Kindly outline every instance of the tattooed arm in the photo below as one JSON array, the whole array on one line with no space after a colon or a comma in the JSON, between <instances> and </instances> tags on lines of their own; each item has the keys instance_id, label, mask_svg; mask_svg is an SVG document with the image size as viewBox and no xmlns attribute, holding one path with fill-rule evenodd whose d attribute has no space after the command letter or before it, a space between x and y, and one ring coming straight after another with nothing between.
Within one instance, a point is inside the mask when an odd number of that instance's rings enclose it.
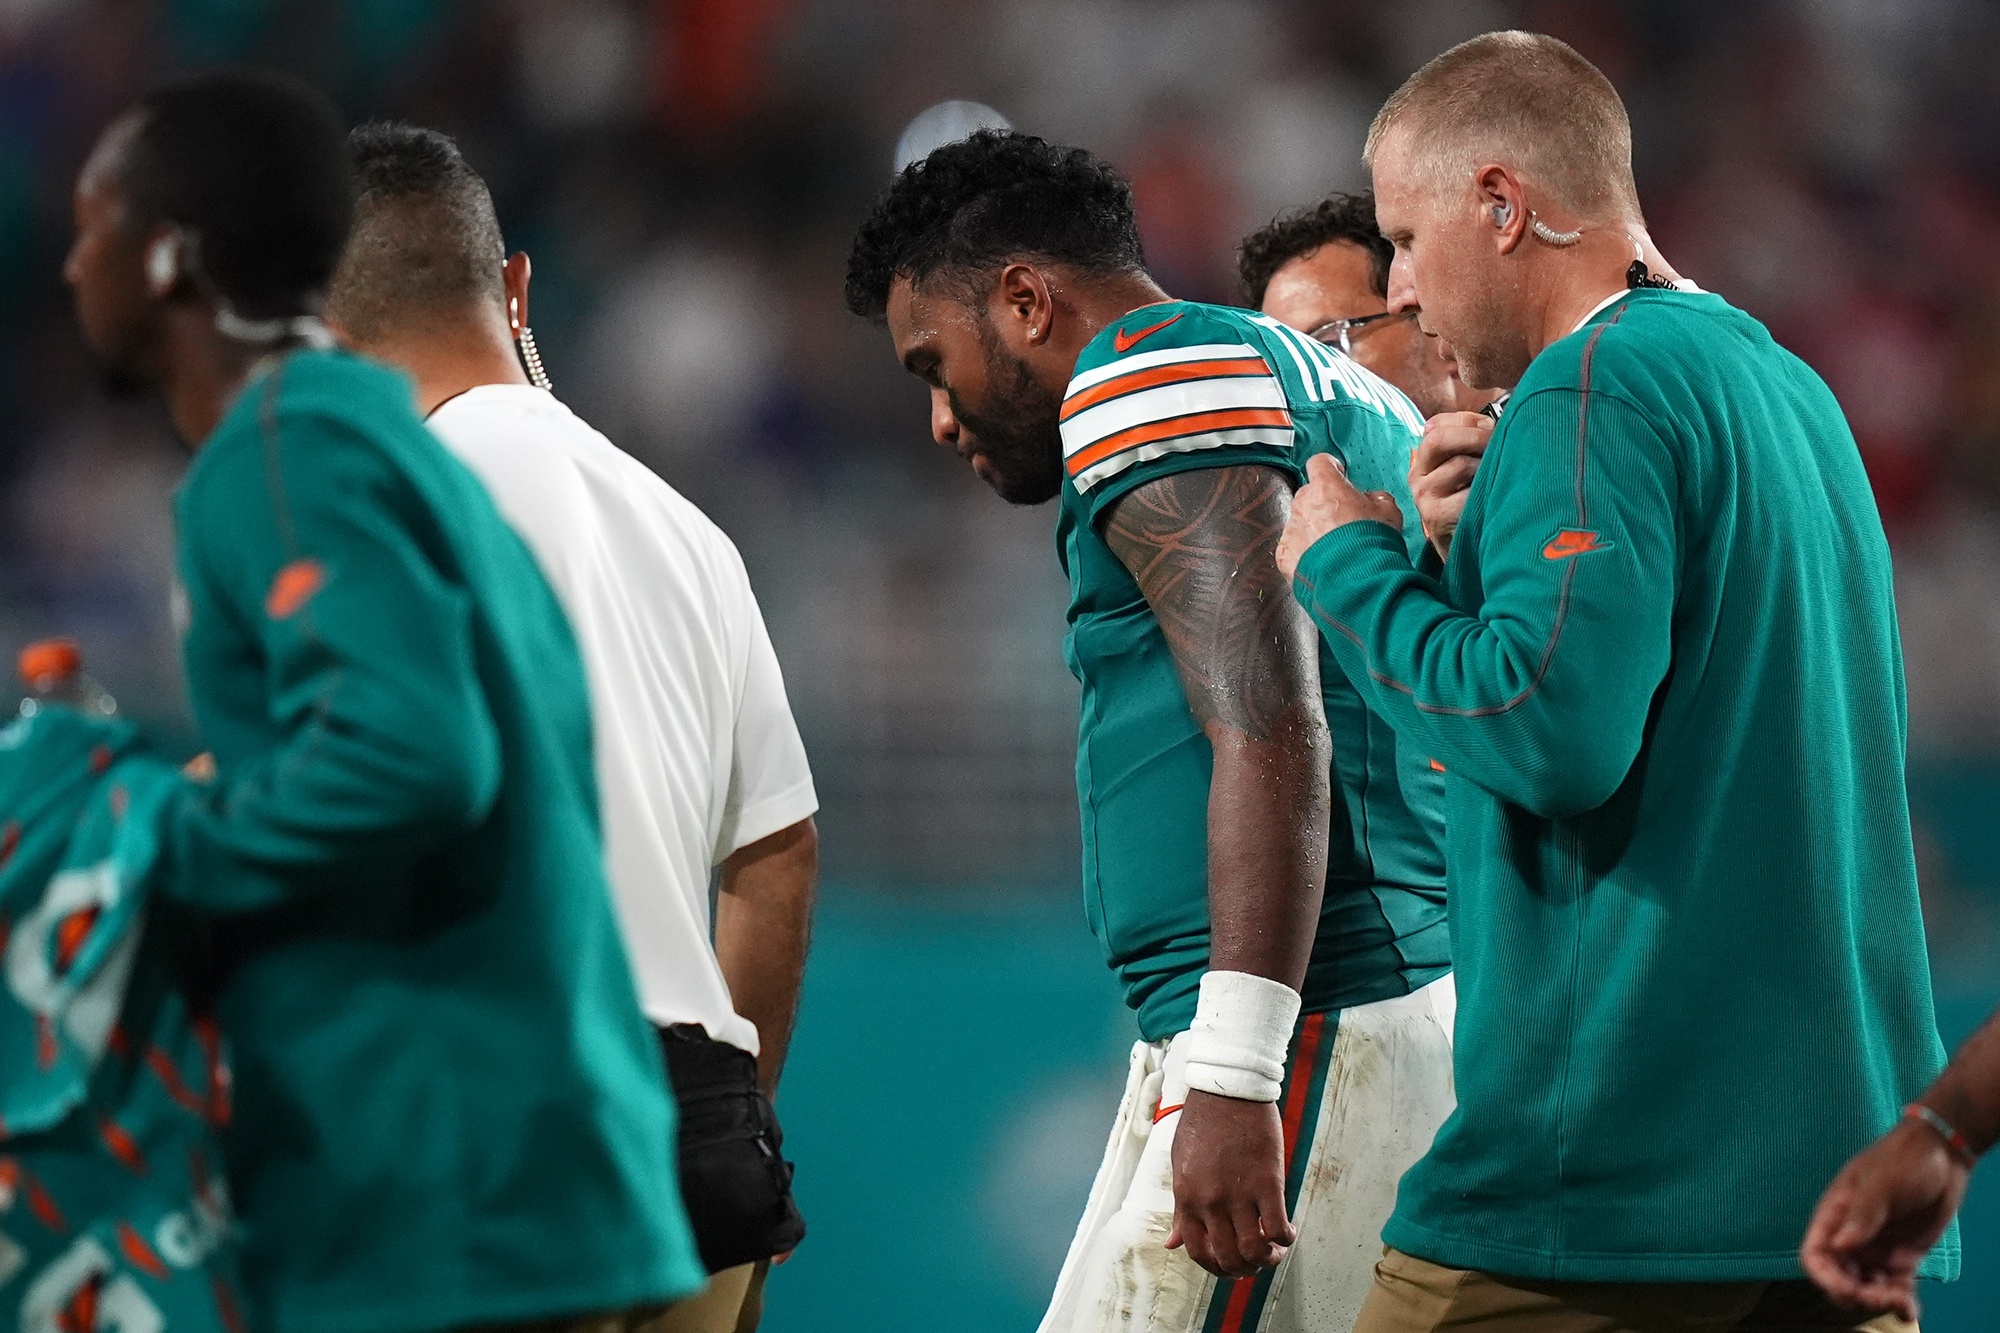
<instances>
[{"instance_id":1,"label":"tattooed arm","mask_svg":"<svg viewBox=\"0 0 2000 1333\"><path fill-rule=\"evenodd\" d=\"M1166 635L1191 708L1215 751L1208 820L1211 968L1251 972L1300 988L1317 923L1324 876L1328 821L1330 754L1320 696L1317 634L1278 570L1273 556L1290 510L1289 488L1280 472L1260 465L1181 471L1142 486L1117 501L1106 519L1103 537L1137 582Z\"/></svg>"},{"instance_id":2,"label":"tattooed arm","mask_svg":"<svg viewBox=\"0 0 2000 1333\"><path fill-rule=\"evenodd\" d=\"M1290 509L1289 489L1281 473L1263 465L1183 471L1142 485L1113 504L1102 536L1137 582L1166 635L1191 708L1211 744L1214 758L1208 808L1208 867L1212 969L1251 972L1300 989L1318 924L1329 826L1330 747L1320 695L1317 633L1291 595L1273 557ZM1204 1268L1225 1276L1244 1276L1276 1263L1294 1234L1285 1215L1282 1139L1276 1106L1190 1093L1174 1146L1176 1214L1174 1236Z\"/></svg>"}]
</instances>

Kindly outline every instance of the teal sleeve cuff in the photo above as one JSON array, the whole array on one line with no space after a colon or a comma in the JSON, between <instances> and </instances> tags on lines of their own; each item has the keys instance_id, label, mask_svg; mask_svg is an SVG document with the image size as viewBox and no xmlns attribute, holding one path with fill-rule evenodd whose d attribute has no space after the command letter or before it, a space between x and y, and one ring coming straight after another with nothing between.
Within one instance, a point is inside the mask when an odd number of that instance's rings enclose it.
<instances>
[{"instance_id":1,"label":"teal sleeve cuff","mask_svg":"<svg viewBox=\"0 0 2000 1333\"><path fill-rule=\"evenodd\" d=\"M1365 608L1373 576L1405 574L1412 569L1402 532L1371 519L1347 523L1318 540L1302 557L1293 578L1293 592L1300 604L1324 630L1337 628L1352 637L1355 631L1349 627Z\"/></svg>"}]
</instances>

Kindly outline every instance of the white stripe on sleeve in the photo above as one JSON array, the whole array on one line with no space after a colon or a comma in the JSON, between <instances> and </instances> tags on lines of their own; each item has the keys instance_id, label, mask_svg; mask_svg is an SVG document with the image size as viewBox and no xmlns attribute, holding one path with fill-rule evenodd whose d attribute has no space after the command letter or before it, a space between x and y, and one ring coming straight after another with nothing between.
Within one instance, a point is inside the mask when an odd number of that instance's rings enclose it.
<instances>
[{"instance_id":1,"label":"white stripe on sleeve","mask_svg":"<svg viewBox=\"0 0 2000 1333\"><path fill-rule=\"evenodd\" d=\"M1133 427L1204 412L1250 408L1286 409L1287 402L1280 383L1271 375L1226 377L1176 382L1116 398L1082 412L1060 425L1066 459L1110 436Z\"/></svg>"}]
</instances>

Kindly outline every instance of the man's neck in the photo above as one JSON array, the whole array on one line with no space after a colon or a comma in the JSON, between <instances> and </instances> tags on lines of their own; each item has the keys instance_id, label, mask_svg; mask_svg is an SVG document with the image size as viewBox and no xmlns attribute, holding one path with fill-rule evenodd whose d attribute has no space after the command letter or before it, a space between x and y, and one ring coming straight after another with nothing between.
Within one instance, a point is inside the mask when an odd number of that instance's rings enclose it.
<instances>
[{"instance_id":1,"label":"man's neck","mask_svg":"<svg viewBox=\"0 0 2000 1333\"><path fill-rule=\"evenodd\" d=\"M524 386L529 384L503 317L497 312L482 311L429 324L400 327L387 336L356 344L358 351L401 369L414 378L418 414L426 416L451 399L474 388L495 384Z\"/></svg>"},{"instance_id":2,"label":"man's neck","mask_svg":"<svg viewBox=\"0 0 2000 1333\"><path fill-rule=\"evenodd\" d=\"M1633 240L1621 231L1587 233L1584 242L1573 250L1543 257L1551 278L1529 351L1531 359L1552 343L1570 335L1599 305L1627 290L1626 275L1635 255Z\"/></svg>"},{"instance_id":3,"label":"man's neck","mask_svg":"<svg viewBox=\"0 0 2000 1333\"><path fill-rule=\"evenodd\" d=\"M169 312L167 334L160 345L161 370L157 380L163 387L176 430L192 451L203 447L268 350L226 338L215 328L213 311L206 307L187 306Z\"/></svg>"},{"instance_id":4,"label":"man's neck","mask_svg":"<svg viewBox=\"0 0 2000 1333\"><path fill-rule=\"evenodd\" d=\"M1148 274L1139 273L1117 277L1097 285L1080 283L1061 293L1074 313L1075 334L1071 362L1106 326L1121 319L1135 310L1173 300Z\"/></svg>"}]
</instances>

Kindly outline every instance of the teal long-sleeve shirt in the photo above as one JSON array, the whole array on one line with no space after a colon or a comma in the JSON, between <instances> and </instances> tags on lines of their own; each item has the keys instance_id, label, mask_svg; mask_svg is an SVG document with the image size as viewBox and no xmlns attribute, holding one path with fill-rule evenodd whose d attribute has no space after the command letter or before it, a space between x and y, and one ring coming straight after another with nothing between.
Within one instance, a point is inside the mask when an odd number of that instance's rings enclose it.
<instances>
[{"instance_id":1,"label":"teal long-sleeve shirt","mask_svg":"<svg viewBox=\"0 0 2000 1333\"><path fill-rule=\"evenodd\" d=\"M440 1329L618 1309L684 1296L703 1280L677 1191L674 1114L654 1037L640 1013L604 880L583 671L566 622L530 556L473 477L427 433L404 377L342 352L297 351L250 383L198 454L178 498L180 565L190 613L184 648L191 704L219 768L213 788L190 788L171 822L168 892L206 915L220 958L218 1009L235 1063L236 1113L224 1144L245 1236L241 1266L253 1327L275 1333Z\"/></svg>"},{"instance_id":2,"label":"teal long-sleeve shirt","mask_svg":"<svg viewBox=\"0 0 2000 1333\"><path fill-rule=\"evenodd\" d=\"M1526 1277L1596 1281L1716 1281L1798 1277L1796 1249L1816 1198L1848 1156L1886 1129L1943 1064L1933 1018L1904 781L1904 691L1886 542L1853 440L1831 392L1758 323L1713 295L1643 290L1624 297L1534 360L1488 444L1440 582L1414 571L1400 534L1378 523L1349 523L1315 544L1300 563L1294 591L1370 704L1447 772L1449 907L1460 997L1456 1057L1459 1109L1402 1184L1387 1243L1440 1263ZM1956 1272L1956 1236L1949 1236L1925 1272Z\"/></svg>"}]
</instances>

